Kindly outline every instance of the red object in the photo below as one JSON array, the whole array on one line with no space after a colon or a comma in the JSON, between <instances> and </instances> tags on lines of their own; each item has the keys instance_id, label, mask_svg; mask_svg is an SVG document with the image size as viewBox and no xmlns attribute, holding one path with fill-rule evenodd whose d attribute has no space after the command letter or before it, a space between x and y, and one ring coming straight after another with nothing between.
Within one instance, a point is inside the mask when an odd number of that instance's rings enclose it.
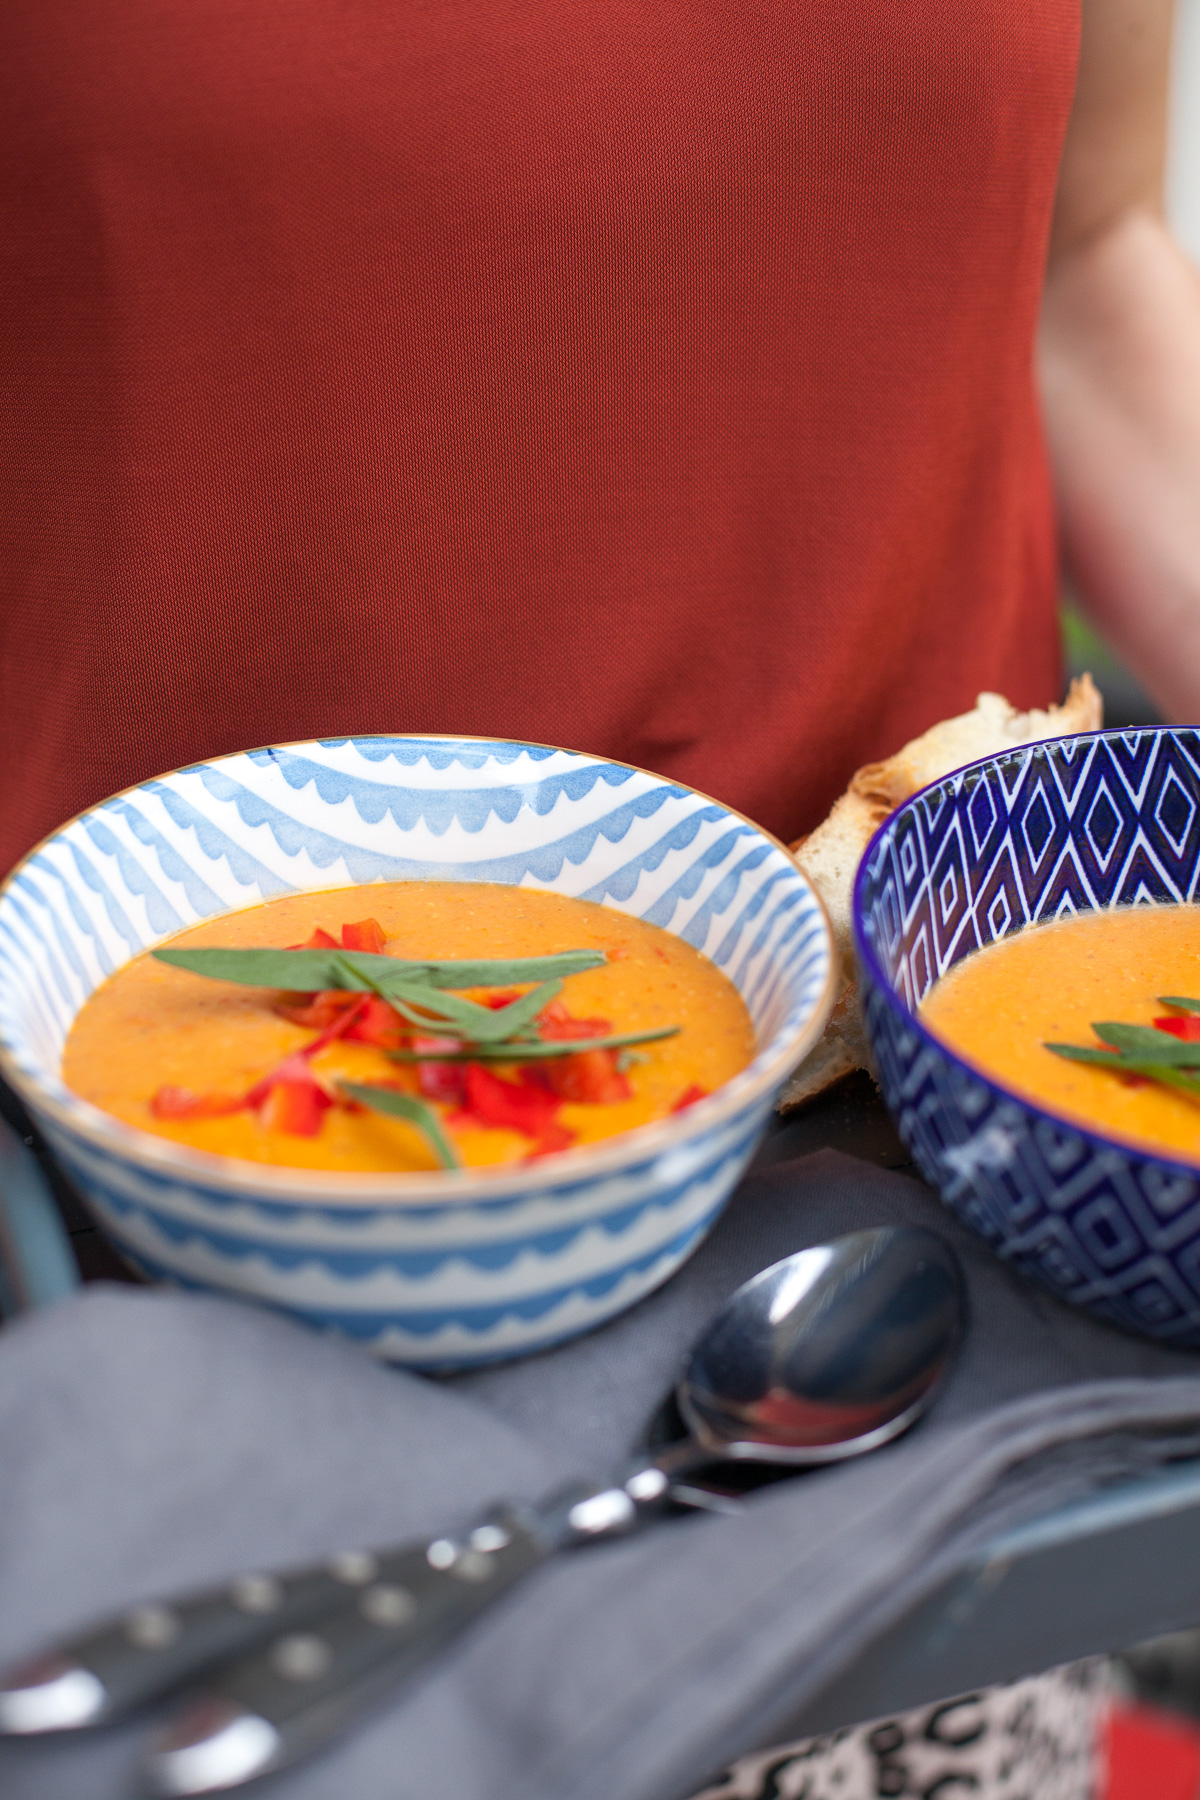
<instances>
[{"instance_id":1,"label":"red object","mask_svg":"<svg viewBox=\"0 0 1200 1800\"><path fill-rule=\"evenodd\" d=\"M1155 1018L1153 1022L1154 1028L1185 1042L1200 1043L1200 1015L1189 1014L1180 1016L1171 1016Z\"/></svg>"},{"instance_id":2,"label":"red object","mask_svg":"<svg viewBox=\"0 0 1200 1800\"><path fill-rule=\"evenodd\" d=\"M574 1140L574 1133L559 1124L556 1117L560 1103L558 1098L524 1072L518 1082L506 1081L478 1064L463 1064L465 1072L465 1109L479 1124L515 1130L535 1140L541 1152L565 1148Z\"/></svg>"},{"instance_id":3,"label":"red object","mask_svg":"<svg viewBox=\"0 0 1200 1800\"><path fill-rule=\"evenodd\" d=\"M313 1081L284 1079L274 1081L259 1109L259 1121L266 1128L296 1135L313 1136L319 1134L323 1113L332 1103L328 1095Z\"/></svg>"},{"instance_id":4,"label":"red object","mask_svg":"<svg viewBox=\"0 0 1200 1800\"><path fill-rule=\"evenodd\" d=\"M673 1113L680 1113L707 1096L708 1090L697 1084L693 1083L683 1091L671 1108Z\"/></svg>"},{"instance_id":5,"label":"red object","mask_svg":"<svg viewBox=\"0 0 1200 1800\"><path fill-rule=\"evenodd\" d=\"M531 1067L530 1076L563 1100L576 1103L612 1104L631 1098L632 1090L627 1078L618 1068L616 1054L612 1049L597 1049L538 1063ZM610 1020L597 1018L581 1019L572 1018L561 1000L555 1000L544 1009L539 1018L540 1035L547 1041L565 1042L610 1035L613 1028Z\"/></svg>"},{"instance_id":6,"label":"red object","mask_svg":"<svg viewBox=\"0 0 1200 1800\"><path fill-rule=\"evenodd\" d=\"M0 869L74 811L158 772L245 746L385 731L513 735L616 756L700 786L790 838L819 819L854 768L995 688L1023 707L1056 698L1060 677L1052 506L1033 382L1033 342L1059 155L1076 73L1079 0L834 0L800 7L769 0L581 0L548 16L537 5L381 5L314 0L248 8L244 0L18 0L0 10L0 119L7 171L0 197L6 300L0 426Z\"/></svg>"},{"instance_id":7,"label":"red object","mask_svg":"<svg viewBox=\"0 0 1200 1800\"><path fill-rule=\"evenodd\" d=\"M576 1103L612 1104L631 1098L632 1089L626 1075L617 1068L615 1052L611 1049L594 1049L547 1061L539 1069L550 1089L563 1100Z\"/></svg>"},{"instance_id":8,"label":"red object","mask_svg":"<svg viewBox=\"0 0 1200 1800\"><path fill-rule=\"evenodd\" d=\"M1200 1800L1200 1730L1183 1718L1144 1706L1117 1706L1111 1710L1104 1728L1102 1752L1105 1769L1103 1800Z\"/></svg>"},{"instance_id":9,"label":"red object","mask_svg":"<svg viewBox=\"0 0 1200 1800\"><path fill-rule=\"evenodd\" d=\"M364 997L359 993L342 990L328 990L311 995L298 1002L283 1000L275 1003L274 1011L294 1024L324 1032L361 1004Z\"/></svg>"},{"instance_id":10,"label":"red object","mask_svg":"<svg viewBox=\"0 0 1200 1800\"><path fill-rule=\"evenodd\" d=\"M265 1128L289 1132L295 1135L315 1135L319 1132L323 1113L334 1103L310 1068L308 1058L319 1045L319 1041L284 1059L278 1067L260 1080L247 1094L244 1103L258 1112L259 1121Z\"/></svg>"},{"instance_id":11,"label":"red object","mask_svg":"<svg viewBox=\"0 0 1200 1800\"><path fill-rule=\"evenodd\" d=\"M408 1027L392 1006L378 996L372 995L366 997L354 1019L342 1033L347 1041L361 1041L385 1049L399 1048L406 1040Z\"/></svg>"},{"instance_id":12,"label":"red object","mask_svg":"<svg viewBox=\"0 0 1200 1800\"><path fill-rule=\"evenodd\" d=\"M540 1034L543 1039L549 1041L568 1042L588 1038L609 1036L614 1028L609 1020L597 1018L581 1019L572 1018L563 1010L552 1016L549 1008L541 1016L539 1022Z\"/></svg>"},{"instance_id":13,"label":"red object","mask_svg":"<svg viewBox=\"0 0 1200 1800\"><path fill-rule=\"evenodd\" d=\"M307 1058L311 1054L313 1046L309 1045L289 1056L273 1070L259 1080L249 1091L245 1097L245 1104L254 1109L259 1108L266 1100L272 1087L279 1082L299 1082L317 1086L317 1080L308 1064Z\"/></svg>"},{"instance_id":14,"label":"red object","mask_svg":"<svg viewBox=\"0 0 1200 1800\"><path fill-rule=\"evenodd\" d=\"M446 1062L426 1061L417 1065L419 1090L424 1097L459 1108L464 1106L466 1100L465 1069L466 1065Z\"/></svg>"},{"instance_id":15,"label":"red object","mask_svg":"<svg viewBox=\"0 0 1200 1800\"><path fill-rule=\"evenodd\" d=\"M337 941L320 927L316 927L308 939L304 943L288 947L294 949L338 948Z\"/></svg>"},{"instance_id":16,"label":"red object","mask_svg":"<svg viewBox=\"0 0 1200 1800\"><path fill-rule=\"evenodd\" d=\"M150 1112L157 1119L184 1121L229 1115L242 1109L246 1103L244 1098L217 1093L197 1094L184 1087L165 1085L157 1090L150 1102Z\"/></svg>"},{"instance_id":17,"label":"red object","mask_svg":"<svg viewBox=\"0 0 1200 1800\"><path fill-rule=\"evenodd\" d=\"M387 941L381 926L373 917L354 923L343 924L341 928L341 944L343 948L377 954L383 953Z\"/></svg>"},{"instance_id":18,"label":"red object","mask_svg":"<svg viewBox=\"0 0 1200 1800\"><path fill-rule=\"evenodd\" d=\"M419 1090L424 1097L459 1107L466 1105L465 1065L457 1062L424 1061L415 1065ZM414 1035L411 1046L414 1050L427 1052L436 1051L457 1052L461 1047L458 1039Z\"/></svg>"}]
</instances>

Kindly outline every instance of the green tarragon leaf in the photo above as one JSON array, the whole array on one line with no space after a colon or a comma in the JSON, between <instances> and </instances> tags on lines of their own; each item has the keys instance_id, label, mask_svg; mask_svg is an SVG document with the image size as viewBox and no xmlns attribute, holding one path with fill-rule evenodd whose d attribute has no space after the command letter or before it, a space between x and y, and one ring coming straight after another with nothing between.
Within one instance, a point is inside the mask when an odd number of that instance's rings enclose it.
<instances>
[{"instance_id":1,"label":"green tarragon leaf","mask_svg":"<svg viewBox=\"0 0 1200 1800\"><path fill-rule=\"evenodd\" d=\"M416 1126L423 1134L445 1168L457 1168L463 1165L445 1134L434 1107L414 1096L394 1090L361 1083L343 1081L338 1084L339 1092L378 1112L401 1119Z\"/></svg>"},{"instance_id":2,"label":"green tarragon leaf","mask_svg":"<svg viewBox=\"0 0 1200 1800\"><path fill-rule=\"evenodd\" d=\"M1158 1064L1174 1066L1200 1066L1200 1043L1188 1043L1153 1028L1116 1022L1097 1022L1091 1027L1103 1043L1111 1044L1123 1057L1132 1057Z\"/></svg>"},{"instance_id":3,"label":"green tarragon leaf","mask_svg":"<svg viewBox=\"0 0 1200 1800\"><path fill-rule=\"evenodd\" d=\"M204 977L241 984L300 992L314 992L341 989L386 993L390 985L418 984L439 989L517 986L558 979L603 965L608 960L601 950L575 950L539 957L478 960L419 961L365 952L351 952L340 949L204 948L163 948L151 952L156 959Z\"/></svg>"},{"instance_id":4,"label":"green tarragon leaf","mask_svg":"<svg viewBox=\"0 0 1200 1800\"><path fill-rule=\"evenodd\" d=\"M426 1050L395 1050L388 1053L391 1060L403 1063L414 1063L428 1061L458 1063L490 1061L523 1062L570 1055L594 1049L605 1049L658 1041L678 1034L680 1027L672 1026L647 1031L568 1041L516 1038L486 1045L471 1044L458 1051Z\"/></svg>"},{"instance_id":5,"label":"green tarragon leaf","mask_svg":"<svg viewBox=\"0 0 1200 1800\"><path fill-rule=\"evenodd\" d=\"M1118 1054L1088 1047L1047 1042L1043 1047L1064 1059L1101 1067L1115 1074L1138 1074L1176 1089L1194 1098L1200 1098L1200 1074L1193 1074L1173 1060L1138 1056L1134 1054Z\"/></svg>"}]
</instances>

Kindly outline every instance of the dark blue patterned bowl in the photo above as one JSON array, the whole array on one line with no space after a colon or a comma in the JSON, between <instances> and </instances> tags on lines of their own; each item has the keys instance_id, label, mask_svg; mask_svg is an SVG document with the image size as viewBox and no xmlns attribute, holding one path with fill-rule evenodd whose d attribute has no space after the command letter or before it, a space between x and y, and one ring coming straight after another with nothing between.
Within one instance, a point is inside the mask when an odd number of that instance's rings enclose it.
<instances>
[{"instance_id":1,"label":"dark blue patterned bowl","mask_svg":"<svg viewBox=\"0 0 1200 1800\"><path fill-rule=\"evenodd\" d=\"M1080 735L1029 746L970 765L915 796L893 814L869 845L855 885L854 930L866 1019L882 1092L905 1143L948 1207L998 1252L1067 1300L1125 1328L1182 1347L1200 1347L1200 1167L1138 1149L1077 1126L988 1079L925 1029L915 1012L933 982L962 957L1024 925L1069 913L1152 901L1195 902L1200 878L1200 735L1196 730L1159 728Z\"/></svg>"}]
</instances>

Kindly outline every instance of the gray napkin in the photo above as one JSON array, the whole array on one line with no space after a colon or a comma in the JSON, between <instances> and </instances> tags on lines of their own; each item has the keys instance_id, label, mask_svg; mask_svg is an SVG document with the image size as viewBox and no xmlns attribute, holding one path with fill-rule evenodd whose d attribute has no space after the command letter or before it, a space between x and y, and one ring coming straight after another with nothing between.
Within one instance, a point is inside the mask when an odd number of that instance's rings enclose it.
<instances>
[{"instance_id":1,"label":"gray napkin","mask_svg":"<svg viewBox=\"0 0 1200 1800\"><path fill-rule=\"evenodd\" d=\"M25 1654L108 1610L213 1578L455 1526L501 1495L535 1495L573 1475L602 1472L636 1440L704 1319L743 1278L790 1251L872 1223L928 1223L954 1241L968 1274L973 1318L964 1355L933 1415L906 1439L860 1462L805 1475L759 1493L745 1516L667 1522L639 1539L559 1559L506 1601L424 1680L318 1760L263 1784L264 1800L429 1800L679 1800L735 1754L762 1742L984 1535L1196 1446L1200 1417L1200 1358L1143 1344L1073 1312L1007 1269L960 1229L921 1183L824 1151L746 1181L707 1243L669 1285L607 1328L529 1361L439 1383L388 1369L284 1319L234 1301L98 1286L0 1336L0 1662ZM85 1738L0 1746L0 1791L7 1800L110 1800L135 1793L140 1727Z\"/></svg>"}]
</instances>

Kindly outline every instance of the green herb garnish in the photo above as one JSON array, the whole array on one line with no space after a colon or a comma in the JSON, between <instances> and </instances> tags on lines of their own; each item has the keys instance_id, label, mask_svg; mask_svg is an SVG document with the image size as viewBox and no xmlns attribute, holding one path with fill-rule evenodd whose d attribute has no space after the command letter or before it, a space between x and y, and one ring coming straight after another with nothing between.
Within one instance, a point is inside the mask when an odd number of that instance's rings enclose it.
<instances>
[{"instance_id":1,"label":"green herb garnish","mask_svg":"<svg viewBox=\"0 0 1200 1800\"><path fill-rule=\"evenodd\" d=\"M577 950L539 957L486 960L409 960L376 953L330 949L213 948L166 948L152 951L154 958L202 976L247 985L306 992L346 989L353 991L385 991L390 984L415 982L438 989L516 986L560 978L603 965L607 959L603 951Z\"/></svg>"},{"instance_id":2,"label":"green herb garnish","mask_svg":"<svg viewBox=\"0 0 1200 1800\"><path fill-rule=\"evenodd\" d=\"M462 1166L455 1150L443 1131L437 1114L432 1106L414 1096L391 1089L360 1083L341 1081L338 1086L341 1093L362 1104L381 1113L400 1118L416 1126L427 1139L442 1165L447 1168L457 1168Z\"/></svg>"},{"instance_id":3,"label":"green herb garnish","mask_svg":"<svg viewBox=\"0 0 1200 1800\"><path fill-rule=\"evenodd\" d=\"M1106 1069L1116 1074L1139 1076L1162 1084L1200 1101L1200 1041L1190 1041L1170 1030L1171 1021L1164 1020L1151 1027L1112 1021L1093 1022L1092 1029L1107 1049L1058 1043L1047 1043L1043 1046L1060 1058ZM1187 1014L1200 1014L1200 1000L1177 996L1158 996L1159 1003Z\"/></svg>"},{"instance_id":4,"label":"green herb garnish","mask_svg":"<svg viewBox=\"0 0 1200 1800\"><path fill-rule=\"evenodd\" d=\"M304 992L341 991L371 992L386 1000L407 1023L483 1045L504 1041L527 1028L561 990L563 977L605 964L603 952L582 950L540 957L482 961L413 961L371 953L334 950L212 949L165 949L152 952L157 959L200 976L242 984ZM493 1009L446 990L453 988L518 986L532 981L538 984L532 991L505 1007Z\"/></svg>"},{"instance_id":5,"label":"green herb garnish","mask_svg":"<svg viewBox=\"0 0 1200 1800\"><path fill-rule=\"evenodd\" d=\"M416 1063L425 1061L444 1062L504 1061L517 1062L571 1055L596 1049L606 1049L661 1040L678 1034L678 1025L649 1031L574 1040L545 1040L521 1037L485 1045L474 1043L460 1051L436 1050L394 1050L387 1053L395 1062Z\"/></svg>"}]
</instances>

